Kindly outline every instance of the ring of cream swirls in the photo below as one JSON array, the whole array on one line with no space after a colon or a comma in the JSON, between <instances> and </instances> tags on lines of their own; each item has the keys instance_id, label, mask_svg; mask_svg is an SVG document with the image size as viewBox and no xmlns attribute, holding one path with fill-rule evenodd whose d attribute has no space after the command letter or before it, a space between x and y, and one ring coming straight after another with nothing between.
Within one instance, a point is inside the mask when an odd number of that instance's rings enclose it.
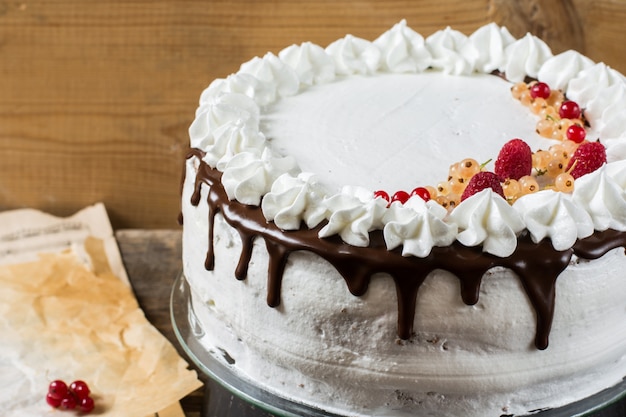
<instances>
[{"instance_id":1,"label":"ring of cream swirls","mask_svg":"<svg viewBox=\"0 0 626 417\"><path fill-rule=\"evenodd\" d=\"M427 257L434 246L446 246L457 240L468 246L481 245L483 251L502 257L511 255L516 247L518 234L526 228L535 241L550 237L556 250L568 249L577 240L588 236L595 230L614 229L626 232L626 103L626 81L623 75L602 63L596 63L572 50L555 55L543 41L529 34L517 40L504 28L492 23L484 26L468 36L449 28L436 32L426 39L409 27L403 19L373 42L350 35L332 42L326 49L309 42L287 47L277 55L270 53L242 64L240 70L224 79L215 80L201 95L195 118L189 129L191 147L206 151L205 162L223 172L223 184L229 197L245 204L260 205L267 220L286 230L298 229L303 223L310 229L326 221L320 232L320 238L338 234L348 245L363 246L369 245L369 231L382 230L389 250L402 246L403 256ZM529 76L561 89L584 109L586 118L607 149L608 165L577 180L575 191L571 195L548 191L519 198L513 206L504 205L501 197L489 192L479 193L466 200L450 213L444 212L434 205L413 201L402 206L396 201L389 206L374 197L371 191L348 186L332 196L316 180L315 173L301 173L294 158L273 155L260 128L261 107L304 90L309 86L332 81L339 75L359 74L366 75L382 72L403 73L418 73L428 69L454 75L503 71L511 82L518 82Z\"/></svg>"}]
</instances>

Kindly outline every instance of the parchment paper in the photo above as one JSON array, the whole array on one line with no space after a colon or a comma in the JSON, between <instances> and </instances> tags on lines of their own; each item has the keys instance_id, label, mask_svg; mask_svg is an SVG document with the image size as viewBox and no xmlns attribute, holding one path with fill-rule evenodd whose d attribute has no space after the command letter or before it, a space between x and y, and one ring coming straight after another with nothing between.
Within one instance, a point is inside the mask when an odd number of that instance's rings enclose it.
<instances>
[{"instance_id":1,"label":"parchment paper","mask_svg":"<svg viewBox=\"0 0 626 417\"><path fill-rule=\"evenodd\" d=\"M106 416L153 416L157 413L182 416L178 400L202 385L196 374L178 354L175 349L146 319L131 290L104 206L98 203L69 218L61 219L33 210L23 210L0 213L0 415L6 417L65 416L74 414L55 410L44 401L49 382L60 378L69 383L77 378L87 381L97 406L91 415Z\"/></svg>"}]
</instances>

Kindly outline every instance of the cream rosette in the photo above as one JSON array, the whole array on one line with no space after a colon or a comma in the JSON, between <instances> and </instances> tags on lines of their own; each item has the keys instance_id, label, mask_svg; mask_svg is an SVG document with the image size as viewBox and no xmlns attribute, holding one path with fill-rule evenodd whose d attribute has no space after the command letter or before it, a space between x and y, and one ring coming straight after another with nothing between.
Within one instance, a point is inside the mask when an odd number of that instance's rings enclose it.
<instances>
[{"instance_id":1,"label":"cream rosette","mask_svg":"<svg viewBox=\"0 0 626 417\"><path fill-rule=\"evenodd\" d=\"M604 120L601 128L602 138L602 142L607 149L607 160L611 162L619 160L626 159L626 155L622 152L621 154L615 146L621 142L621 146L623 146L623 142L626 141L626 106L622 105L618 111L611 111L607 120Z\"/></svg>"},{"instance_id":2,"label":"cream rosette","mask_svg":"<svg viewBox=\"0 0 626 417\"><path fill-rule=\"evenodd\" d=\"M468 75L474 71L474 57L472 53L473 48L466 35L460 32L447 27L447 28L436 32L430 36L425 40L425 44L431 55L431 67L440 70L445 74L460 75Z\"/></svg>"},{"instance_id":3,"label":"cream rosette","mask_svg":"<svg viewBox=\"0 0 626 417\"><path fill-rule=\"evenodd\" d=\"M259 105L265 105L272 102L275 97L275 92L273 87L261 82L251 74L243 73L230 74L227 78L216 79L203 91L200 97L200 107L206 104L212 104L224 94L232 93L241 94L250 97L253 101Z\"/></svg>"},{"instance_id":4,"label":"cream rosette","mask_svg":"<svg viewBox=\"0 0 626 417\"><path fill-rule=\"evenodd\" d=\"M598 91L597 95L592 99L587 102L584 112L585 117L593 127L596 132L603 138L616 136L624 133L624 126L626 123L626 84L619 82Z\"/></svg>"},{"instance_id":5,"label":"cream rosette","mask_svg":"<svg viewBox=\"0 0 626 417\"><path fill-rule=\"evenodd\" d=\"M394 73L411 73L420 72L430 67L432 60L431 54L426 47L424 39L419 33L408 27L404 19L374 41L374 44L380 49L382 54L381 59L382 69Z\"/></svg>"},{"instance_id":6,"label":"cream rosette","mask_svg":"<svg viewBox=\"0 0 626 417\"><path fill-rule=\"evenodd\" d=\"M214 144L207 148L207 153L203 159L210 165L215 167L219 170L224 170L227 164L234 156L243 152L257 152L263 149L265 142L265 138L261 132L246 125L240 121L225 124L213 131Z\"/></svg>"},{"instance_id":7,"label":"cream rosette","mask_svg":"<svg viewBox=\"0 0 626 417\"><path fill-rule=\"evenodd\" d=\"M568 83L567 95L568 99L576 101L582 108L586 108L590 101L597 97L599 91L616 84L624 83L624 77L619 73L603 63L598 63L583 70L574 78Z\"/></svg>"},{"instance_id":8,"label":"cream rosette","mask_svg":"<svg viewBox=\"0 0 626 417\"><path fill-rule=\"evenodd\" d=\"M552 246L559 251L571 248L577 240L590 236L594 230L593 221L587 212L579 205L572 200L570 195L552 190L543 190L532 194L528 194L518 199L513 206L521 215L533 241L537 243L547 237L551 239Z\"/></svg>"},{"instance_id":9,"label":"cream rosette","mask_svg":"<svg viewBox=\"0 0 626 417\"><path fill-rule=\"evenodd\" d=\"M383 216L384 227L383 234L388 250L392 250L402 245L402 256L410 255L422 258L427 257L435 246L448 246L454 242L458 230L456 224L448 224L444 220L447 215L447 210L433 200L426 202L419 196L413 196L403 205L399 203L393 203Z\"/></svg>"},{"instance_id":10,"label":"cream rosette","mask_svg":"<svg viewBox=\"0 0 626 417\"><path fill-rule=\"evenodd\" d=\"M448 216L448 222L457 224L460 231L456 238L463 245L472 247L483 244L483 251L501 257L510 256L515 250L517 246L517 236L525 227L521 215L503 198L488 188L477 193L460 203Z\"/></svg>"},{"instance_id":11,"label":"cream rosette","mask_svg":"<svg viewBox=\"0 0 626 417\"><path fill-rule=\"evenodd\" d=\"M269 148L265 148L262 153L254 152L245 152L239 153L229 160L224 169L222 177L222 183L227 194L230 200L236 200L241 203L251 205L259 205L262 197L270 191L272 185L277 178L285 173L296 174L299 170L293 157L276 157Z\"/></svg>"},{"instance_id":12,"label":"cream rosette","mask_svg":"<svg viewBox=\"0 0 626 417\"><path fill-rule=\"evenodd\" d=\"M266 92L263 103L258 103L262 105L270 104L279 98L293 95L297 93L301 84L296 71L275 55L271 53L267 53L263 58L256 57L240 66L239 74L249 74L255 77L260 83L264 92Z\"/></svg>"},{"instance_id":13,"label":"cream rosette","mask_svg":"<svg viewBox=\"0 0 626 417\"><path fill-rule=\"evenodd\" d=\"M256 103L246 95L234 93L220 95L213 103L199 107L196 117L190 126L189 131L191 146L204 150L206 154L203 160L213 167L223 167L228 160L238 153L248 151L260 151L264 145L265 139L259 130L260 110Z\"/></svg>"},{"instance_id":14,"label":"cream rosette","mask_svg":"<svg viewBox=\"0 0 626 417\"><path fill-rule=\"evenodd\" d=\"M300 45L292 45L280 51L278 57L290 67L293 68L299 79L301 84L307 86L332 81L335 77L335 65L333 59L327 54L323 48L310 42L305 42Z\"/></svg>"},{"instance_id":15,"label":"cream rosette","mask_svg":"<svg viewBox=\"0 0 626 417\"><path fill-rule=\"evenodd\" d=\"M548 59L552 57L552 53L547 44L540 39L528 33L522 38L514 42L508 46L505 51L506 57L504 65L499 69L505 73L507 79L512 82L519 82L524 80L528 76L536 78L541 67Z\"/></svg>"},{"instance_id":16,"label":"cream rosette","mask_svg":"<svg viewBox=\"0 0 626 417\"><path fill-rule=\"evenodd\" d=\"M601 231L612 229L620 231L626 231L626 160L607 164L595 171L576 179L575 187L572 198L578 204L590 215L595 229Z\"/></svg>"},{"instance_id":17,"label":"cream rosette","mask_svg":"<svg viewBox=\"0 0 626 417\"><path fill-rule=\"evenodd\" d=\"M326 49L327 54L332 57L335 63L335 70L337 74L342 75L358 74L367 75L375 73L380 65L381 59L381 50L370 41L350 35L346 35L345 37L337 40L328 45Z\"/></svg>"},{"instance_id":18,"label":"cream rosette","mask_svg":"<svg viewBox=\"0 0 626 417\"><path fill-rule=\"evenodd\" d=\"M576 51L572 50L567 50L548 59L541 67L537 77L539 81L544 82L549 85L551 89L567 90L569 82L574 78L582 71L589 68L595 64L592 60Z\"/></svg>"},{"instance_id":19,"label":"cream rosette","mask_svg":"<svg viewBox=\"0 0 626 417\"><path fill-rule=\"evenodd\" d=\"M607 162L611 163L626 160L626 133L622 133L622 137L607 139L603 139L603 142L606 148ZM626 117L626 113L624 116Z\"/></svg>"},{"instance_id":20,"label":"cream rosette","mask_svg":"<svg viewBox=\"0 0 626 417\"><path fill-rule=\"evenodd\" d=\"M319 231L319 236L323 238L338 234L345 243L360 247L366 247L369 243L369 232L382 229L383 225L382 219L385 212L387 204L386 200L379 198L375 198L370 190L360 187L345 186L341 192L326 199L324 203L328 211L328 223Z\"/></svg>"},{"instance_id":21,"label":"cream rosette","mask_svg":"<svg viewBox=\"0 0 626 417\"><path fill-rule=\"evenodd\" d=\"M286 173L276 179L272 185L270 192L264 196L261 205L264 216L268 221L272 221L280 228L284 230L298 230L303 221L308 228L313 228L326 218L327 208L321 203L326 193L322 186L316 182L314 174L308 173L301 173L296 176Z\"/></svg>"},{"instance_id":22,"label":"cream rosette","mask_svg":"<svg viewBox=\"0 0 626 417\"><path fill-rule=\"evenodd\" d=\"M494 23L490 23L478 29L468 37L472 49L466 49L464 52L473 58L475 69L480 72L489 73L502 67L506 61L505 48L516 40L505 27L501 27Z\"/></svg>"}]
</instances>

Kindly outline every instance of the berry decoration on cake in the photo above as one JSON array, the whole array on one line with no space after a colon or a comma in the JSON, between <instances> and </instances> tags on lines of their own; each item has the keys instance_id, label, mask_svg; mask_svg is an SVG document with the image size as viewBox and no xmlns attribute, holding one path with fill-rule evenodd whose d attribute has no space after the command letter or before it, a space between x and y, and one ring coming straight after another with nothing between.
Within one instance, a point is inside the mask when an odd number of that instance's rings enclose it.
<instances>
[{"instance_id":1,"label":"berry decoration on cake","mask_svg":"<svg viewBox=\"0 0 626 417\"><path fill-rule=\"evenodd\" d=\"M463 193L460 201L462 202L468 198L485 189L489 188L499 195L505 198L503 189L501 183L501 177L494 173L485 171L482 171L472 176Z\"/></svg>"},{"instance_id":2,"label":"berry decoration on cake","mask_svg":"<svg viewBox=\"0 0 626 417\"><path fill-rule=\"evenodd\" d=\"M587 131L584 126L583 115L579 105L571 100L565 100L561 91L551 89L546 83L534 81L530 83L519 82L511 87L512 95L530 108L534 113L544 117L537 123L537 133L545 137L562 142L550 146L547 151L540 149L534 152L526 142L519 138L512 139L503 145L495 161L494 173L495 179L490 175L482 175L484 167L491 161L479 165L472 157L450 165L447 181L438 183L436 188L429 187L432 191L428 193L428 199L433 199L450 211L467 198L484 188L491 188L512 204L523 195L533 193L543 189L553 189L560 192L570 193L574 191L574 181L581 176L595 171L607 162L605 146L598 142L586 142ZM411 195L403 191L397 191L391 199L385 191L377 190L373 196L384 198L391 203L396 202L405 203ZM466 193L466 188L477 173L482 174ZM549 178L540 184L536 177L542 176ZM499 178L499 185L494 185ZM423 199L427 193L422 192ZM418 188L428 191L425 187Z\"/></svg>"},{"instance_id":3,"label":"berry decoration on cake","mask_svg":"<svg viewBox=\"0 0 626 417\"><path fill-rule=\"evenodd\" d=\"M431 192L425 187L417 187L411 191L410 196L412 196L416 195L423 199L424 201L428 201L432 198L431 196Z\"/></svg>"},{"instance_id":4,"label":"berry decoration on cake","mask_svg":"<svg viewBox=\"0 0 626 417\"><path fill-rule=\"evenodd\" d=\"M559 108L559 116L563 119L579 119L581 116L581 111L579 106L576 102L567 100L563 102Z\"/></svg>"},{"instance_id":5,"label":"berry decoration on cake","mask_svg":"<svg viewBox=\"0 0 626 417\"><path fill-rule=\"evenodd\" d=\"M573 178L576 179L586 174L593 172L598 169L607 162L606 151L605 147L599 142L586 142L577 147L577 149L569 160L566 171L570 173Z\"/></svg>"},{"instance_id":6,"label":"berry decoration on cake","mask_svg":"<svg viewBox=\"0 0 626 417\"><path fill-rule=\"evenodd\" d=\"M538 82L531 86L530 91L530 95L532 99L542 98L544 100L549 98L551 93L551 90L549 86L545 83L542 82Z\"/></svg>"},{"instance_id":7,"label":"berry decoration on cake","mask_svg":"<svg viewBox=\"0 0 626 417\"><path fill-rule=\"evenodd\" d=\"M495 174L503 181L510 179L518 180L522 177L531 174L532 168L532 152L527 143L520 139L513 139L505 144L502 148L495 162Z\"/></svg>"},{"instance_id":8,"label":"berry decoration on cake","mask_svg":"<svg viewBox=\"0 0 626 417\"><path fill-rule=\"evenodd\" d=\"M586 131L583 126L576 124L572 124L574 125L569 126L566 131L566 135L567 139L580 144L586 137Z\"/></svg>"}]
</instances>

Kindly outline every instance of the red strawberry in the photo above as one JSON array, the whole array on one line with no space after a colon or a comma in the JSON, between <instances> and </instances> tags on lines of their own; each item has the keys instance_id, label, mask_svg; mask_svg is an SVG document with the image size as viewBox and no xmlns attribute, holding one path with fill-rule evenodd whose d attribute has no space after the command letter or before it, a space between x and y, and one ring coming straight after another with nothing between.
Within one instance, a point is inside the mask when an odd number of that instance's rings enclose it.
<instances>
[{"instance_id":1,"label":"red strawberry","mask_svg":"<svg viewBox=\"0 0 626 417\"><path fill-rule=\"evenodd\" d=\"M605 147L599 142L587 142L578 146L567 166L566 169L575 179L592 172L596 170L607 162L606 151Z\"/></svg>"},{"instance_id":2,"label":"red strawberry","mask_svg":"<svg viewBox=\"0 0 626 417\"><path fill-rule=\"evenodd\" d=\"M481 171L476 174L471 178L464 191L461 197L461 201L487 188L491 188L495 192L504 198L504 193L499 176L491 172Z\"/></svg>"},{"instance_id":3,"label":"red strawberry","mask_svg":"<svg viewBox=\"0 0 626 417\"><path fill-rule=\"evenodd\" d=\"M513 139L506 143L501 149L495 163L495 174L499 176L500 180L513 179L517 180L526 175L530 175L532 170L532 152L529 146L522 139Z\"/></svg>"}]
</instances>

